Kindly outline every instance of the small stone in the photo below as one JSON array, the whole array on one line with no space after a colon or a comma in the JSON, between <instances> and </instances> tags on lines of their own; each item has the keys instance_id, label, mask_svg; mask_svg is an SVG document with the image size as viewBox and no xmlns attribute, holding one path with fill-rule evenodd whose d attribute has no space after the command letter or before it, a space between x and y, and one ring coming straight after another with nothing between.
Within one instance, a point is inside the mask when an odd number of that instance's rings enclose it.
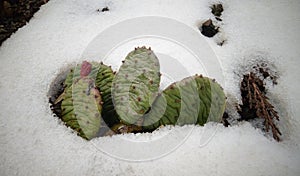
<instances>
[{"instance_id":1,"label":"small stone","mask_svg":"<svg viewBox=\"0 0 300 176\"><path fill-rule=\"evenodd\" d=\"M202 24L201 28L201 32L204 36L208 37L212 37L219 32L218 28L215 26L213 24L211 19L210 19L206 21Z\"/></svg>"},{"instance_id":2,"label":"small stone","mask_svg":"<svg viewBox=\"0 0 300 176\"><path fill-rule=\"evenodd\" d=\"M220 17L221 16L223 11L224 11L223 6L222 4L214 4L211 8L211 13L215 15L216 17Z\"/></svg>"},{"instance_id":3,"label":"small stone","mask_svg":"<svg viewBox=\"0 0 300 176\"><path fill-rule=\"evenodd\" d=\"M221 21L223 20L219 17L215 17L216 20Z\"/></svg>"},{"instance_id":4,"label":"small stone","mask_svg":"<svg viewBox=\"0 0 300 176\"><path fill-rule=\"evenodd\" d=\"M97 12L101 12L99 11L104 12L109 11L109 8L107 6L103 8L100 10L101 9L97 9Z\"/></svg>"}]
</instances>

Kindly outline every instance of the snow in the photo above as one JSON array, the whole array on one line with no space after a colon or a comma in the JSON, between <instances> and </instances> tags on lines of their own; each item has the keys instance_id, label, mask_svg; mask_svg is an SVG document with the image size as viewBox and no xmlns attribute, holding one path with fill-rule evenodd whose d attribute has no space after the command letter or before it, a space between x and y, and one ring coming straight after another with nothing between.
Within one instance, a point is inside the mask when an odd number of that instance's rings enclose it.
<instances>
[{"instance_id":1,"label":"snow","mask_svg":"<svg viewBox=\"0 0 300 176\"><path fill-rule=\"evenodd\" d=\"M300 102L298 70L300 52L298 44L300 40L298 33L300 25L300 3L296 0L239 1L235 0L212 1L204 0L177 1L165 0L120 0L116 1L100 0L68 0L64 1L52 0L39 10L32 20L3 43L0 49L0 93L0 175L300 175L300 130L299 108ZM264 60L280 74L277 87L269 86L271 100L281 116L279 127L283 133L283 142L277 143L247 122L240 122L227 129L220 124L209 123L204 126L165 127L151 134L129 134L95 139L89 142L80 138L53 116L49 107L47 94L52 81L68 65L82 60L82 54L97 35L114 24L137 17L150 16L167 17L183 23L196 31L200 23L208 18L212 18L209 7L214 2L223 2L225 11L222 16L223 20L220 24L222 33L214 38L204 38L217 56L220 62L224 78L223 86L228 97L230 113L234 114L235 101L240 101L238 78L243 72L250 69L251 64L258 60ZM95 11L106 6L110 7L110 11L102 13ZM215 43L226 38L226 42L222 47ZM165 43L160 50L168 49ZM119 51L114 54L123 56Z\"/></svg>"}]
</instances>

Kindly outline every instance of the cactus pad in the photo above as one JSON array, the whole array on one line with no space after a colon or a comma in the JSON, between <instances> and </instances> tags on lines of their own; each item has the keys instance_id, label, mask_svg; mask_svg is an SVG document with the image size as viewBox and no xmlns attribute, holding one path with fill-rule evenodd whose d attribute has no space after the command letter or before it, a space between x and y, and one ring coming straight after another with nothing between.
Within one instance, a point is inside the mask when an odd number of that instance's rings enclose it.
<instances>
[{"instance_id":1,"label":"cactus pad","mask_svg":"<svg viewBox=\"0 0 300 176\"><path fill-rule=\"evenodd\" d=\"M80 79L78 82L74 83L71 87L67 88L66 93L61 105L62 111L62 120L69 126L76 131L77 131L80 136L87 139L90 139L97 136L97 134L100 128L101 114L102 105L101 98L99 91L93 86L93 82L89 79Z\"/></svg>"},{"instance_id":2,"label":"cactus pad","mask_svg":"<svg viewBox=\"0 0 300 176\"><path fill-rule=\"evenodd\" d=\"M114 106L112 99L111 91L112 87L112 83L115 75L111 68L112 67L107 66L102 63L100 63L100 66L99 66L95 84L99 89L100 93L101 91L101 95L103 102L102 113L102 117L108 126L110 126L110 127L119 122L119 120L116 112Z\"/></svg>"},{"instance_id":3,"label":"cactus pad","mask_svg":"<svg viewBox=\"0 0 300 176\"><path fill-rule=\"evenodd\" d=\"M84 61L82 64L77 66L74 70L69 73L65 82L66 87L64 92L61 97L62 97L61 109L62 111L62 121L64 121L66 125L77 131L79 136L89 140L97 136L98 132L101 127L101 122L102 102L100 93L98 89L96 88L94 79L90 78L96 75L97 71L96 66Z\"/></svg>"},{"instance_id":4,"label":"cactus pad","mask_svg":"<svg viewBox=\"0 0 300 176\"><path fill-rule=\"evenodd\" d=\"M173 125L196 124L202 125L209 121L213 121L220 122L225 109L225 101L226 97L220 85L214 81L208 78L200 76L194 76L183 79L182 81L174 83L164 90L161 95L158 96L153 104L149 113L145 115L143 125L145 130L153 130L162 125Z\"/></svg>"},{"instance_id":5,"label":"cactus pad","mask_svg":"<svg viewBox=\"0 0 300 176\"><path fill-rule=\"evenodd\" d=\"M115 77L113 84L113 99L115 107L121 121L126 124L133 124L146 113L149 109L158 91L160 82L159 62L153 51L149 48L141 47L143 48L137 48L133 51L128 54L118 72Z\"/></svg>"}]
</instances>

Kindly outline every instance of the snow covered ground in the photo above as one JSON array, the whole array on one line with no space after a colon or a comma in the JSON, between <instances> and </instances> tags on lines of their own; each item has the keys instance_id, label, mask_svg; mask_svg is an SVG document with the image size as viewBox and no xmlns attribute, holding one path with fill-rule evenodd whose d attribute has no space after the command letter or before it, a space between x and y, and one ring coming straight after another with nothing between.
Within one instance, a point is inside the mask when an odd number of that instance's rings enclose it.
<instances>
[{"instance_id":1,"label":"snow covered ground","mask_svg":"<svg viewBox=\"0 0 300 176\"><path fill-rule=\"evenodd\" d=\"M261 130L253 128L250 123L242 122L226 129L220 124L209 123L203 127L188 126L172 128L166 127L152 134L131 134L95 139L88 142L78 137L53 116L49 107L47 94L51 83L64 67L82 60L81 56L89 44L97 35L110 26L134 17L151 16L167 17L183 23L196 31L200 23L212 16L209 7L215 1L203 0L150 0L89 0L52 0L43 6L30 22L10 37L0 48L0 160L0 175L296 175L300 175L300 109L299 78L300 52L299 48L300 38L298 34L300 27L300 3L296 0L255 0L249 1L223 0L224 9L221 26L222 33L212 39L204 38L217 56L221 64L224 77L223 86L231 103L240 100L238 76L250 68L249 64L259 60L264 60L281 75L277 87L270 87L270 97L281 117L279 127L284 134L282 137L283 141L279 143L264 135ZM146 148L129 148L124 139L128 141L141 141L153 147ZM168 145L175 141L178 145L167 153L155 154L171 149ZM150 142L163 137L170 143L160 143ZM111 10L103 13L95 11L106 6ZM215 43L226 38L226 42L222 47ZM134 159L137 153L141 159Z\"/></svg>"}]
</instances>

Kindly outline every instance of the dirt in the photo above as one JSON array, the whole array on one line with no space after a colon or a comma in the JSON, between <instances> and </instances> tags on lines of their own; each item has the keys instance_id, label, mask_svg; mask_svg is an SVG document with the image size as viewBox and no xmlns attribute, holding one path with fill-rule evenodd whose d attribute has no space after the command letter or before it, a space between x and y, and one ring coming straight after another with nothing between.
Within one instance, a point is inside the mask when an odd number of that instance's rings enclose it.
<instances>
[{"instance_id":1,"label":"dirt","mask_svg":"<svg viewBox=\"0 0 300 176\"><path fill-rule=\"evenodd\" d=\"M62 117L62 113L61 104L62 102L55 103L55 102L59 96L63 93L65 88L64 86L64 82L71 67L70 65L70 67L60 73L51 84L50 87L48 94L50 106L50 108L53 112L53 115L59 118L60 120Z\"/></svg>"},{"instance_id":2,"label":"dirt","mask_svg":"<svg viewBox=\"0 0 300 176\"><path fill-rule=\"evenodd\" d=\"M48 2L48 0L0 0L0 47L4 41L8 38L21 27L22 27L33 17L34 13L38 11L40 8L40 6Z\"/></svg>"},{"instance_id":3,"label":"dirt","mask_svg":"<svg viewBox=\"0 0 300 176\"><path fill-rule=\"evenodd\" d=\"M221 17L223 10L224 12L223 5L221 4L213 4L211 7L211 13L214 14L215 17L220 19L220 15Z\"/></svg>"}]
</instances>

